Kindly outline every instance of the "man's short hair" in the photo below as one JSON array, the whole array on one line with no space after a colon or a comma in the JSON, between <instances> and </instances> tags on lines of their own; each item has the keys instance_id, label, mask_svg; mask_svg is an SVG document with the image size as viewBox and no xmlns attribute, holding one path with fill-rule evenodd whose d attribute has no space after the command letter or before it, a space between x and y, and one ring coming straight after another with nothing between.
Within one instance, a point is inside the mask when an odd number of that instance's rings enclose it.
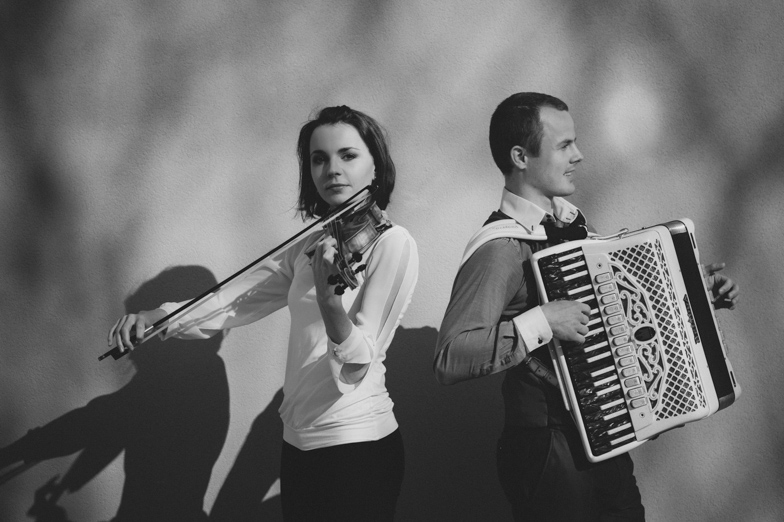
<instances>
[{"instance_id":1,"label":"man's short hair","mask_svg":"<svg viewBox=\"0 0 784 522\"><path fill-rule=\"evenodd\" d=\"M540 108L544 106L551 107L557 110L568 111L568 106L561 100L550 95L532 92L524 92L511 95L498 105L491 118L489 136L490 146L493 158L498 167L505 175L511 172L513 166L510 157L510 149L515 146L522 146L528 155L536 157L540 154L540 150L543 128L540 119Z\"/></svg>"}]
</instances>

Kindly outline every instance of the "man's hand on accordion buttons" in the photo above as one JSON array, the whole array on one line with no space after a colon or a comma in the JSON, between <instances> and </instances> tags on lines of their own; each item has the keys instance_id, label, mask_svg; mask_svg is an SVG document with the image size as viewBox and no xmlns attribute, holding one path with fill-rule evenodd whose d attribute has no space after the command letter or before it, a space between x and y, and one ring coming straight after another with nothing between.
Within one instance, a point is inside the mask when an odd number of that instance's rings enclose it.
<instances>
[{"instance_id":1,"label":"man's hand on accordion buttons","mask_svg":"<svg viewBox=\"0 0 784 522\"><path fill-rule=\"evenodd\" d=\"M561 341L566 341L575 342L581 344L585 342L585 336L588 332L587 324L589 319L590 309L588 305L574 301L555 301L541 305L542 311L547 319L555 338Z\"/></svg>"},{"instance_id":2,"label":"man's hand on accordion buttons","mask_svg":"<svg viewBox=\"0 0 784 522\"><path fill-rule=\"evenodd\" d=\"M719 309L723 308L734 309L739 299L739 287L733 280L722 274L717 273L725 268L725 263L715 263L711 264L703 265L703 274L707 287L711 293L714 308Z\"/></svg>"}]
</instances>

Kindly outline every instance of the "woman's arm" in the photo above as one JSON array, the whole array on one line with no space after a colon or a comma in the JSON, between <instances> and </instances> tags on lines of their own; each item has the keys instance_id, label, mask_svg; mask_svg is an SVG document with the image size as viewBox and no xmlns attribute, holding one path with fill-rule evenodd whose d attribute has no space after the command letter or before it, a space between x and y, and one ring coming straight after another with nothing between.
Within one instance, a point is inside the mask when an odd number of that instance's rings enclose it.
<instances>
[{"instance_id":1,"label":"woman's arm","mask_svg":"<svg viewBox=\"0 0 784 522\"><path fill-rule=\"evenodd\" d=\"M341 392L347 393L356 388L364 377L374 359L390 344L395 331L411 299L418 275L418 251L414 241L404 228L397 226L385 232L366 256L366 267L364 282L357 290L356 298L349 309L345 310L341 296L336 296L333 289L326 282L325 274L314 259L314 274L319 304L328 336L328 356L336 383Z\"/></svg>"},{"instance_id":2,"label":"woman's arm","mask_svg":"<svg viewBox=\"0 0 784 522\"><path fill-rule=\"evenodd\" d=\"M287 302L287 295L293 275L293 260L308 240L304 240L269 258L252 271L224 286L214 294L184 315L175 318L162 333L164 338L175 337L183 339L205 339L211 337L220 331L254 322L285 306ZM163 303L158 309L128 314L119 319L109 331L108 341L111 347L115 342L121 343L125 349L134 349L130 336L133 331L137 339L141 339L146 329L189 302L188 301Z\"/></svg>"}]
</instances>

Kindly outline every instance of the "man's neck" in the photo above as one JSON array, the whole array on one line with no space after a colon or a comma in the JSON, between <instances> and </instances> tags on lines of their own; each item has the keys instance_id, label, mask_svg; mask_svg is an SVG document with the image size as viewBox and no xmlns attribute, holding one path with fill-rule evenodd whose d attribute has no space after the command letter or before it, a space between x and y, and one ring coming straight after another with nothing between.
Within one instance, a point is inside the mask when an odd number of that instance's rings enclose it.
<instances>
[{"instance_id":1,"label":"man's neck","mask_svg":"<svg viewBox=\"0 0 784 522\"><path fill-rule=\"evenodd\" d=\"M505 188L514 194L535 204L547 212L553 214L553 201L551 197L547 197L537 190L522 181L521 176L513 173L505 176Z\"/></svg>"}]
</instances>

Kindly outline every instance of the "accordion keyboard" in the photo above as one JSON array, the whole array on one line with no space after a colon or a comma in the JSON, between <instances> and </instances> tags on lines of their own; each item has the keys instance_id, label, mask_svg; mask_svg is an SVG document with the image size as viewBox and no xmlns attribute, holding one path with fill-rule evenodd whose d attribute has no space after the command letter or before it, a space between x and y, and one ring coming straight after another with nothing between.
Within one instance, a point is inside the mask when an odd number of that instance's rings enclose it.
<instances>
[{"instance_id":1,"label":"accordion keyboard","mask_svg":"<svg viewBox=\"0 0 784 522\"><path fill-rule=\"evenodd\" d=\"M635 441L635 423L650 417L646 393L629 335L618 290L611 271L590 275L581 248L540 259L539 268L549 301L570 300L581 302L590 306L589 331L583 344L560 343L571 378L571 384L578 402L583 425L593 455L598 456Z\"/></svg>"}]
</instances>

